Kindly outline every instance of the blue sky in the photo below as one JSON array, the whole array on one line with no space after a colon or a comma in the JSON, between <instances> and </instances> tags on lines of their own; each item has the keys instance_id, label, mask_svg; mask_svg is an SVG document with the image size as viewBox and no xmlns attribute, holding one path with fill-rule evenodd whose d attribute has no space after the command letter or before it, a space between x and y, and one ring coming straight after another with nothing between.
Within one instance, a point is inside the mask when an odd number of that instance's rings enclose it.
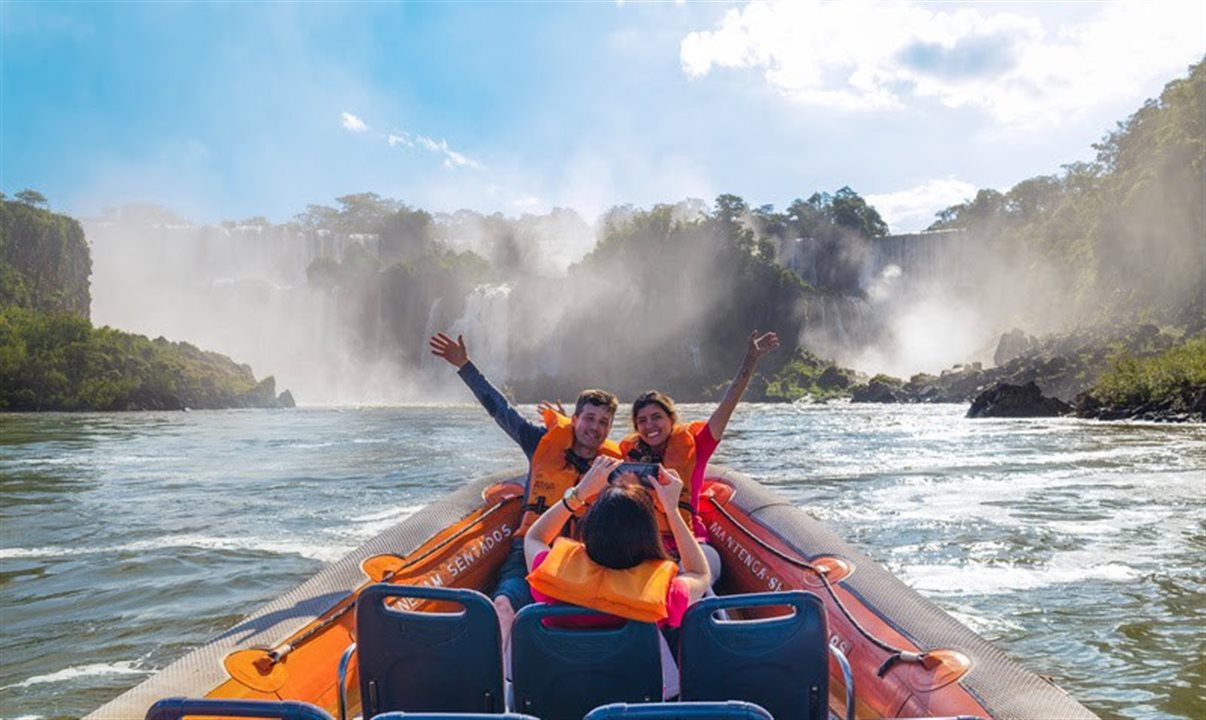
<instances>
[{"instance_id":1,"label":"blue sky","mask_svg":"<svg viewBox=\"0 0 1206 720\"><path fill-rule=\"evenodd\" d=\"M264 215L277 222L348 192L374 191L432 211L469 208L512 215L573 206L590 219L613 204L648 205L728 192L781 208L795 198L848 185L874 201L896 231L927 225L934 212L985 187L1002 188L1092 155L1091 144L1206 53L1206 3L650 3L34 3L0 2L0 189L10 194L28 186L45 193L56 209L84 216L127 202L157 202L201 222Z\"/></svg>"}]
</instances>

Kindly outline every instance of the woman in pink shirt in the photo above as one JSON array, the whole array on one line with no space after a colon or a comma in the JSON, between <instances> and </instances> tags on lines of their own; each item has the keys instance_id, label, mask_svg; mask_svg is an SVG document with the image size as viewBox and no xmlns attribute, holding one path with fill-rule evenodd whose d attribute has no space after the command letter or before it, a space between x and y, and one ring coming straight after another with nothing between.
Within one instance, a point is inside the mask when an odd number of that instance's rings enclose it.
<instances>
[{"instance_id":1,"label":"woman in pink shirt","mask_svg":"<svg viewBox=\"0 0 1206 720\"><path fill-rule=\"evenodd\" d=\"M678 505L685 519L689 517L696 537L706 540L707 532L698 515L701 492L708 462L719 443L735 408L743 394L761 357L779 346L778 335L772 332L761 334L755 329L748 339L747 350L740 367L723 397L707 422L680 423L673 399L661 392L654 390L642 394L634 401L632 419L635 433L621 441L621 451L625 459L633 462L660 463L677 471L687 482ZM712 547L704 545L714 581L719 575L719 556ZM663 535L669 535L667 527L662 526ZM666 537L669 545L673 537Z\"/></svg>"}]
</instances>

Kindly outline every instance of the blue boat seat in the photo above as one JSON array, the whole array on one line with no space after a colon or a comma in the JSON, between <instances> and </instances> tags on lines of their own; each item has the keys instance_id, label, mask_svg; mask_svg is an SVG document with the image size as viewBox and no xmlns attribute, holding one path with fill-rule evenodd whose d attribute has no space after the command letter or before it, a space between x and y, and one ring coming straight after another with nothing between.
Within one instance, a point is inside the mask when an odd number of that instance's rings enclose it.
<instances>
[{"instance_id":1,"label":"blue boat seat","mask_svg":"<svg viewBox=\"0 0 1206 720\"><path fill-rule=\"evenodd\" d=\"M495 715L488 713L381 713L372 720L541 720L530 715L521 715L517 713L502 713Z\"/></svg>"},{"instance_id":2,"label":"blue boat seat","mask_svg":"<svg viewBox=\"0 0 1206 720\"><path fill-rule=\"evenodd\" d=\"M772 716L763 708L753 703L736 701L724 702L674 702L637 704L615 703L596 708L586 715L585 720L773 720Z\"/></svg>"},{"instance_id":3,"label":"blue boat seat","mask_svg":"<svg viewBox=\"0 0 1206 720\"><path fill-rule=\"evenodd\" d=\"M548 605L537 603L523 608L516 616L511 639L514 710L548 720L580 720L591 710L601 705L617 702L657 702L663 698L658 629L653 624L630 621L571 605ZM567 626L563 618L584 616L615 619L616 624L605 627Z\"/></svg>"},{"instance_id":4,"label":"blue boat seat","mask_svg":"<svg viewBox=\"0 0 1206 720\"><path fill-rule=\"evenodd\" d=\"M231 699L194 699L177 697L157 701L147 711L144 720L180 720L187 716L231 717L244 718L278 718L282 720L333 720L331 716L321 708L304 702L292 701L241 700Z\"/></svg>"},{"instance_id":5,"label":"blue boat seat","mask_svg":"<svg viewBox=\"0 0 1206 720\"><path fill-rule=\"evenodd\" d=\"M362 589L356 603L356 651L358 658L362 714L366 719L388 711L439 713L501 713L505 711L504 676L498 615L490 599L474 590L386 584L375 584ZM409 610L385 603L393 599L433 600L460 606L459 612L426 612Z\"/></svg>"},{"instance_id":6,"label":"blue boat seat","mask_svg":"<svg viewBox=\"0 0 1206 720\"><path fill-rule=\"evenodd\" d=\"M829 679L827 618L823 602L814 594L802 591L781 592L704 598L688 610L682 623L679 652L681 679L681 699L685 701L709 701L738 700L754 703L764 708L777 720L827 720ZM791 611L788 615L748 620L733 619L733 610L787 606ZM719 616L720 611L726 611L726 617Z\"/></svg>"}]
</instances>

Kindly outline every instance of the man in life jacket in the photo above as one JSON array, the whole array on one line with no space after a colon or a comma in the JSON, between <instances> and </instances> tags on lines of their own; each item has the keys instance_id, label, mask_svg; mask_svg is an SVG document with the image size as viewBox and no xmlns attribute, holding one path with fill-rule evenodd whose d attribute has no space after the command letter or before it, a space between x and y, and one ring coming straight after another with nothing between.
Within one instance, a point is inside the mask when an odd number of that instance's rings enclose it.
<instances>
[{"instance_id":1,"label":"man in life jacket","mask_svg":"<svg viewBox=\"0 0 1206 720\"><path fill-rule=\"evenodd\" d=\"M493 593L494 604L498 611L504 648L508 640L512 622L517 611L533 601L528 583L523 541L526 531L546 509L563 502L579 505L574 489L582 475L589 470L594 459L601 454L615 458L620 456L618 445L608 439L618 402L615 394L597 389L585 390L579 395L573 415L567 418L549 408L542 408L544 425L539 425L522 416L497 388L490 383L470 360L462 335L455 340L442 332L429 339L431 352L457 368L459 375L497 424L520 446L530 463L528 482L521 523L514 535L510 554L500 570L498 586Z\"/></svg>"}]
</instances>

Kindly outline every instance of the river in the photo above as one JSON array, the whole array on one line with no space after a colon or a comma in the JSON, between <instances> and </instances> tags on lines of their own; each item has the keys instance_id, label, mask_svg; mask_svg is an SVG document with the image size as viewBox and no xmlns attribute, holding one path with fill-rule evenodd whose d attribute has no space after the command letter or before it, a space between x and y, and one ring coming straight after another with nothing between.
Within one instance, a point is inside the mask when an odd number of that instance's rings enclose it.
<instances>
[{"instance_id":1,"label":"river","mask_svg":"<svg viewBox=\"0 0 1206 720\"><path fill-rule=\"evenodd\" d=\"M146 677L374 535L474 476L522 465L523 455L476 405L383 408L165 413L0 415L0 714L4 719L78 717ZM742 405L715 457L772 487L819 518L955 616L1039 674L1047 675L1104 718L1201 718L1206 715L1206 577L1206 427L1102 423L1069 419L966 421L963 406ZM682 406L685 419L706 418L710 405Z\"/></svg>"}]
</instances>

